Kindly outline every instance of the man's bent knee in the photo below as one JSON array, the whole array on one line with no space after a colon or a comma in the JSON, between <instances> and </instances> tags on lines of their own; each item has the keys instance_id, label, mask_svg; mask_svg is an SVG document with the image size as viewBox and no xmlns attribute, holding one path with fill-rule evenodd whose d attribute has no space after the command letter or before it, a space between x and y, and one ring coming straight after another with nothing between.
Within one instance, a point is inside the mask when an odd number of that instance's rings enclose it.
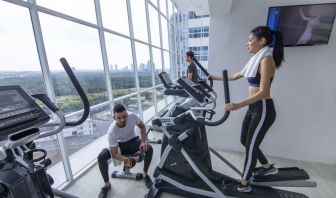
<instances>
[{"instance_id":1,"label":"man's bent knee","mask_svg":"<svg viewBox=\"0 0 336 198\"><path fill-rule=\"evenodd\" d=\"M147 152L146 150L145 154L149 154L153 153L153 149L150 144L149 146L148 144Z\"/></svg>"},{"instance_id":2,"label":"man's bent knee","mask_svg":"<svg viewBox=\"0 0 336 198\"><path fill-rule=\"evenodd\" d=\"M98 162L107 161L111 158L111 155L109 150L105 148L105 149L102 150L99 154L97 158Z\"/></svg>"}]
</instances>

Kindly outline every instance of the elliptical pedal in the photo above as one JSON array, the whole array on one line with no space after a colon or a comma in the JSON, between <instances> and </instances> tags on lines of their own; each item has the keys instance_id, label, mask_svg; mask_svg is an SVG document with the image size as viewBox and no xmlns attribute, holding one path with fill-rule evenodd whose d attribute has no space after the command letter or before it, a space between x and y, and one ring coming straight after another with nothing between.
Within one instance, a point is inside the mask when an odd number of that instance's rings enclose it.
<instances>
[{"instance_id":1,"label":"elliptical pedal","mask_svg":"<svg viewBox=\"0 0 336 198\"><path fill-rule=\"evenodd\" d=\"M305 170L297 168L298 167L289 167L285 168L278 168L278 172L277 174L264 176L256 175L253 176L253 181L256 182L262 182L279 181L298 180L309 180L310 178L308 174Z\"/></svg>"},{"instance_id":2,"label":"elliptical pedal","mask_svg":"<svg viewBox=\"0 0 336 198\"><path fill-rule=\"evenodd\" d=\"M294 198L307 198L309 197L303 194L294 192L282 190L269 187L252 185L252 189L251 191L247 193L243 192L239 192L237 189L238 185L238 182L234 181L235 182L225 184L223 188L223 193L228 196L243 198Z\"/></svg>"}]
</instances>

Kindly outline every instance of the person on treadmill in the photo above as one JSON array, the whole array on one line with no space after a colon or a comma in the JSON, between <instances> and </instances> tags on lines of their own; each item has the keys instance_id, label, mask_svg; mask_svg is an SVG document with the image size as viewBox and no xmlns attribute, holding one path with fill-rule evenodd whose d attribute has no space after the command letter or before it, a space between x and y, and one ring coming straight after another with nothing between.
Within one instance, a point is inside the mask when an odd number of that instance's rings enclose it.
<instances>
[{"instance_id":1,"label":"person on treadmill","mask_svg":"<svg viewBox=\"0 0 336 198\"><path fill-rule=\"evenodd\" d=\"M243 173L238 185L238 191L245 192L251 192L251 184L250 180L253 174L256 175L272 175L278 173L278 169L266 159L259 147L267 132L276 119L276 113L273 101L270 94L271 90L271 84L275 75L276 68L279 68L284 58L283 40L282 33L278 31L274 31L265 26L260 26L253 29L250 34L247 43L247 51L253 55L242 70L235 74L229 76L229 81L237 80L243 77L246 77L249 84L249 96L244 100L234 103L225 104L225 110L230 111L237 110L245 106L249 106L247 112L243 121L241 133L241 143L246 147L246 154ZM208 75L214 80L223 80L223 78L218 76ZM262 166L255 169L257 161L258 159ZM268 46L273 42L273 38L275 38L273 49Z\"/></svg>"},{"instance_id":2,"label":"person on treadmill","mask_svg":"<svg viewBox=\"0 0 336 198\"><path fill-rule=\"evenodd\" d=\"M193 61L194 55L195 54L191 51L187 51L189 52L186 52L186 60L189 65L188 64L187 71L187 78L195 83L198 83L198 80L197 67L194 63Z\"/></svg>"},{"instance_id":3,"label":"person on treadmill","mask_svg":"<svg viewBox=\"0 0 336 198\"><path fill-rule=\"evenodd\" d=\"M127 112L125 107L120 104L116 104L113 109L113 117L114 121L110 126L108 130L108 135L109 149L103 149L98 156L98 165L105 184L102 188L98 198L105 198L107 194L111 187L111 183L109 182L108 165L108 160L112 158L122 161L133 166L139 161L139 157L135 157L138 152L144 153L144 163L143 174L145 181L145 185L148 189L152 185L152 181L150 177L147 172L152 159L153 151L152 147L146 142L146 129L145 125L137 115L133 113ZM139 127L141 136L140 138L136 135L134 130L135 126ZM118 151L118 146L120 150L120 154ZM127 157L132 156L134 157Z\"/></svg>"}]
</instances>

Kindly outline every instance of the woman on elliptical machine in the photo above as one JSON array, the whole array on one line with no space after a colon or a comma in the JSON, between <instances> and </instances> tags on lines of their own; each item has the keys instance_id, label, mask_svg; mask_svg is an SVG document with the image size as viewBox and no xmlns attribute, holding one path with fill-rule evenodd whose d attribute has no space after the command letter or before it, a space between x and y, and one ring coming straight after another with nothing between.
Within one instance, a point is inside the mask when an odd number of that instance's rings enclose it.
<instances>
[{"instance_id":1,"label":"woman on elliptical machine","mask_svg":"<svg viewBox=\"0 0 336 198\"><path fill-rule=\"evenodd\" d=\"M279 68L284 59L283 38L281 32L272 30L268 27L264 26L260 26L253 29L249 36L247 44L247 51L253 55L242 70L235 74L229 76L229 81L237 80L243 77L246 77L249 84L249 96L245 99L239 102L225 104L225 111L234 111L248 105L248 109L245 116L242 126L241 135L241 143L246 147L246 154L243 173L242 174L238 186L238 191L243 192L251 192L251 184L250 180L253 174L256 175L273 175L278 173L278 169L270 163L268 161L262 152L259 147L268 130L274 122L276 117L276 113L273 101L270 94L271 90L271 84L274 77L276 69ZM223 78L218 76L210 75L208 76L214 80L223 80ZM256 169L255 169L258 159L262 166ZM273 49L269 47L275 38Z\"/></svg>"}]
</instances>

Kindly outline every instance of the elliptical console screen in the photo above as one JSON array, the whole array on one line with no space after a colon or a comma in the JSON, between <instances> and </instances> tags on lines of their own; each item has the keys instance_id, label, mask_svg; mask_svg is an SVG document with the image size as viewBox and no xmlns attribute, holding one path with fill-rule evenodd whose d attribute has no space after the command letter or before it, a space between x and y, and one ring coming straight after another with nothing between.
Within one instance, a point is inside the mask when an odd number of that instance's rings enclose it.
<instances>
[{"instance_id":1,"label":"elliptical console screen","mask_svg":"<svg viewBox=\"0 0 336 198\"><path fill-rule=\"evenodd\" d=\"M168 73L163 73L162 75L165 81L169 86L170 84L171 86L172 82L168 75L166 74Z\"/></svg>"},{"instance_id":2,"label":"elliptical console screen","mask_svg":"<svg viewBox=\"0 0 336 198\"><path fill-rule=\"evenodd\" d=\"M0 91L0 114L2 114L8 112L26 108L30 106L28 102L16 91L18 90L10 90L6 91Z\"/></svg>"},{"instance_id":3,"label":"elliptical console screen","mask_svg":"<svg viewBox=\"0 0 336 198\"><path fill-rule=\"evenodd\" d=\"M190 95L200 103L203 103L205 101L205 97L203 93L199 90L194 87L197 85L190 80L185 77L182 77L177 80L177 81Z\"/></svg>"},{"instance_id":4,"label":"elliptical console screen","mask_svg":"<svg viewBox=\"0 0 336 198\"><path fill-rule=\"evenodd\" d=\"M48 122L50 118L48 114L44 112L30 96L19 86L15 85L16 86L0 86L0 139L6 138L6 136L19 131L26 130L31 129L29 128L37 127L44 123Z\"/></svg>"},{"instance_id":5,"label":"elliptical console screen","mask_svg":"<svg viewBox=\"0 0 336 198\"><path fill-rule=\"evenodd\" d=\"M169 75L165 72L161 72L160 74L159 72L159 77L165 88L170 89L173 84L170 78L169 79Z\"/></svg>"}]
</instances>

